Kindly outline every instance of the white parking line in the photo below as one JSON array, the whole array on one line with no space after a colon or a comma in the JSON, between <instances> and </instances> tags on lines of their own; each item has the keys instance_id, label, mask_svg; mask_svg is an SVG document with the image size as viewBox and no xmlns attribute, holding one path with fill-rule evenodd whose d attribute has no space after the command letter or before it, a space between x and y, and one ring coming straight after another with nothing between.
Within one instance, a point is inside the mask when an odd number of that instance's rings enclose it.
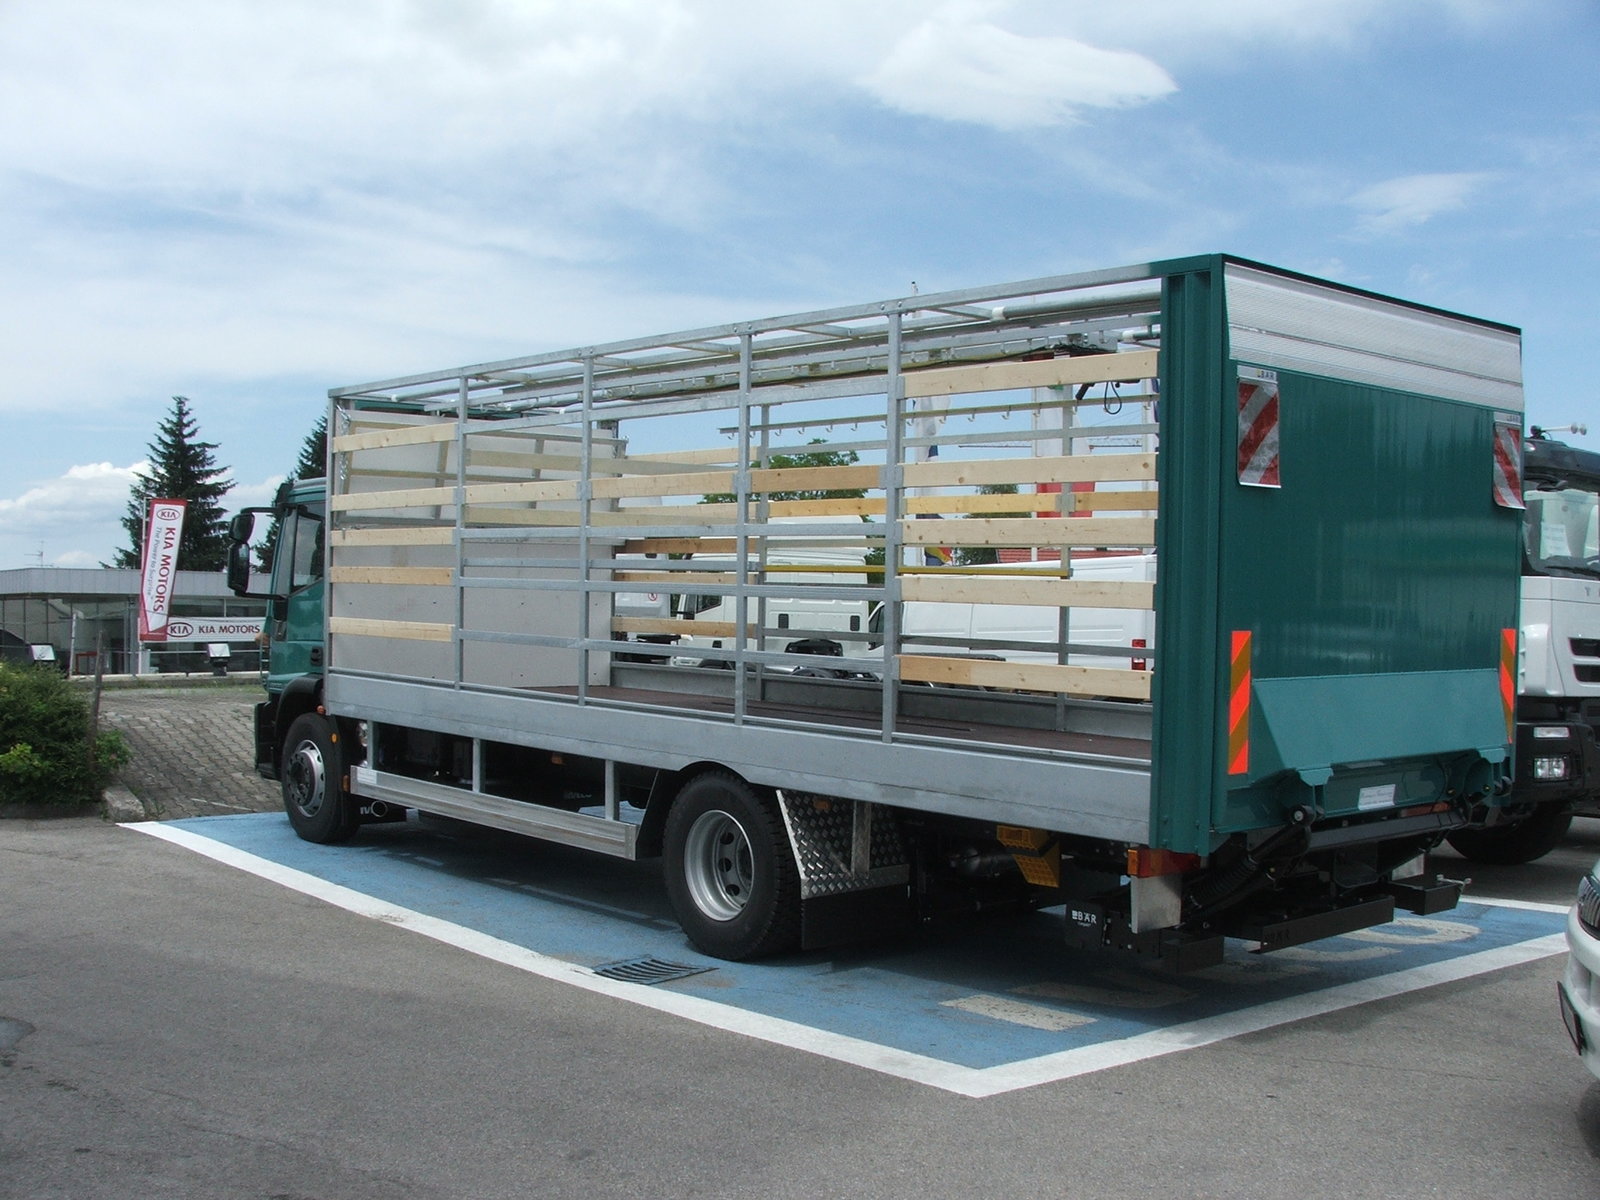
<instances>
[{"instance_id":1,"label":"white parking line","mask_svg":"<svg viewBox=\"0 0 1600 1200\"><path fill-rule=\"evenodd\" d=\"M1112 1041L987 1068L971 1068L696 997L596 976L591 970L398 905L394 905L169 824L146 822L120 826L164 840L352 913L385 922L534 975L674 1015L705 1025L973 1098L988 1097L1211 1044L1270 1027L1548 957L1565 951L1565 937L1560 933ZM1564 907L1475 899L1476 902L1560 913Z\"/></svg>"}]
</instances>

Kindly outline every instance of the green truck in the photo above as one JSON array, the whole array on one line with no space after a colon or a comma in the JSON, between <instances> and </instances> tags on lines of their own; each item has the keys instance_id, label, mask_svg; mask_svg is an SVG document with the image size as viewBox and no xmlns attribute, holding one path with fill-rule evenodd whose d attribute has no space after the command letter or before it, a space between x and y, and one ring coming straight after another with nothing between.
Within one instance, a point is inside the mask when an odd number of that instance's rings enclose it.
<instances>
[{"instance_id":1,"label":"green truck","mask_svg":"<svg viewBox=\"0 0 1600 1200\"><path fill-rule=\"evenodd\" d=\"M282 782L288 817L303 838L337 844L368 824L433 813L626 858L661 856L670 903L689 940L706 954L737 959L826 944L992 907L1058 910L1065 945L1144 952L1182 969L1217 962L1229 937L1269 950L1455 905L1461 886L1430 870L1427 852L1452 833L1491 822L1511 783L1521 513L1512 501L1522 408L1519 331L1219 254L834 308L425 373L331 391L327 480L285 484L270 578L250 578L254 509L235 518L231 585L269 597L270 676L256 722L257 766ZM976 635L907 647L900 616L907 604L1051 606L1062 618L1042 645ZM836 602L873 619L808 630L803 614ZM1083 629L1153 629L1154 637L1083 639Z\"/></svg>"}]
</instances>

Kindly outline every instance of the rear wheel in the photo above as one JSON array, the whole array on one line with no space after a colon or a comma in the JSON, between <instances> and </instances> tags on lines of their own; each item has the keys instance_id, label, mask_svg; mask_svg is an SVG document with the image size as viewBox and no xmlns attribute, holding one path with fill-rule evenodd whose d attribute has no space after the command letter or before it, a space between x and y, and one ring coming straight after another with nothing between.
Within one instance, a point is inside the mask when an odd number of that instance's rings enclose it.
<instances>
[{"instance_id":1,"label":"rear wheel","mask_svg":"<svg viewBox=\"0 0 1600 1200\"><path fill-rule=\"evenodd\" d=\"M697 776L682 789L668 815L664 832L665 884L674 912L690 941L700 950L715 957L737 960L759 957L786 950L798 941L800 909L799 878L777 802L731 773L718 771Z\"/></svg>"},{"instance_id":2,"label":"rear wheel","mask_svg":"<svg viewBox=\"0 0 1600 1200\"><path fill-rule=\"evenodd\" d=\"M344 767L335 727L327 718L315 713L305 713L292 722L285 740L280 772L285 811L299 837L312 842L327 844L347 841L355 834L359 823L355 802L343 788Z\"/></svg>"},{"instance_id":3,"label":"rear wheel","mask_svg":"<svg viewBox=\"0 0 1600 1200\"><path fill-rule=\"evenodd\" d=\"M1571 823L1571 814L1558 804L1542 804L1534 807L1530 815L1513 823L1481 829L1462 829L1448 835L1446 841L1458 852L1471 861L1487 864L1512 865L1531 862L1543 856L1555 847L1565 835Z\"/></svg>"}]
</instances>

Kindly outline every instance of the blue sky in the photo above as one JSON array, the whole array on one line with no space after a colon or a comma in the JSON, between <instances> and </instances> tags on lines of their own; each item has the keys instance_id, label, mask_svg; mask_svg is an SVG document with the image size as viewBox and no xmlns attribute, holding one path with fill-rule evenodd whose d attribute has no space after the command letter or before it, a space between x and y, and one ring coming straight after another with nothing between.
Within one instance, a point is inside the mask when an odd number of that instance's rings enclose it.
<instances>
[{"instance_id":1,"label":"blue sky","mask_svg":"<svg viewBox=\"0 0 1600 1200\"><path fill-rule=\"evenodd\" d=\"M1579 445L1600 445L1600 7L1591 0L878 0L768 0L348 0L321 2L10 0L0 5L0 430L0 567L94 565L114 554L131 479L175 393L184 393L237 485L233 504L262 503L293 461L331 386L605 340L935 290L1222 250L1522 328L1530 423L1591 426Z\"/></svg>"}]
</instances>

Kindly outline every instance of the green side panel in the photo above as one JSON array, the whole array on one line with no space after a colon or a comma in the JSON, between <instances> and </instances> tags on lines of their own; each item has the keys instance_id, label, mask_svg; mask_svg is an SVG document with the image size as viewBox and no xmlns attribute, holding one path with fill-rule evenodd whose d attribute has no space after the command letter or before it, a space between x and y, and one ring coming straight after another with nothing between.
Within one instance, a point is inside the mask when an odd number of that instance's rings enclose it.
<instances>
[{"instance_id":1,"label":"green side panel","mask_svg":"<svg viewBox=\"0 0 1600 1200\"><path fill-rule=\"evenodd\" d=\"M1313 802L1322 812L1352 811L1393 783L1397 803L1437 799L1447 791L1481 784L1486 763L1504 760L1506 735L1498 672L1501 630L1517 626L1519 514L1493 503L1494 412L1479 406L1278 369L1281 487L1250 487L1237 482L1237 370L1243 364L1227 361L1222 260L1184 263L1185 273L1169 277L1164 311L1160 553L1152 820L1153 842L1170 849L1206 852L1228 832L1275 826L1292 806ZM1227 774L1230 643L1235 630L1250 634L1252 679L1248 771Z\"/></svg>"},{"instance_id":2,"label":"green side panel","mask_svg":"<svg viewBox=\"0 0 1600 1200\"><path fill-rule=\"evenodd\" d=\"M1173 272L1165 280L1163 309L1161 440L1157 463L1161 508L1157 528L1159 567L1156 588L1157 656L1153 684L1153 754L1151 790L1151 841L1154 846L1201 854L1212 849L1212 794L1222 771L1222 747L1214 736L1225 684L1218 648L1221 626L1218 608L1220 481L1218 465L1224 454L1220 401L1223 389L1225 331L1221 258L1162 265Z\"/></svg>"}]
</instances>

